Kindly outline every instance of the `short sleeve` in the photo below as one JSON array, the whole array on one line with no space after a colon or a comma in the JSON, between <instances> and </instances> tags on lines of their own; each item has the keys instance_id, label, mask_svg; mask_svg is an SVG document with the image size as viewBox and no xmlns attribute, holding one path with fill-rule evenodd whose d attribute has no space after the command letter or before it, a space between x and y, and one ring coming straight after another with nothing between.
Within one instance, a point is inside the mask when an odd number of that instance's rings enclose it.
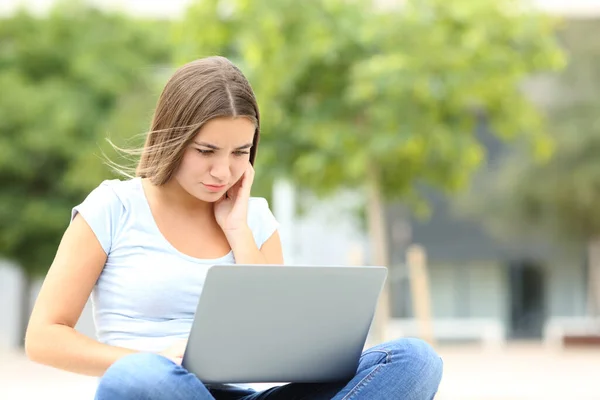
<instances>
[{"instance_id":1,"label":"short sleeve","mask_svg":"<svg viewBox=\"0 0 600 400\"><path fill-rule=\"evenodd\" d=\"M248 212L249 226L253 233L254 238L258 248L260 249L265 242L273 235L279 226L279 224L269 207L267 200L263 198L254 197L250 199Z\"/></svg>"},{"instance_id":2,"label":"short sleeve","mask_svg":"<svg viewBox=\"0 0 600 400\"><path fill-rule=\"evenodd\" d=\"M83 202L72 209L71 216L71 223L78 213L82 216L91 228L101 245L107 255L109 254L115 237L116 237L120 219L123 212L123 205L111 185L113 181L104 181L87 196Z\"/></svg>"}]
</instances>

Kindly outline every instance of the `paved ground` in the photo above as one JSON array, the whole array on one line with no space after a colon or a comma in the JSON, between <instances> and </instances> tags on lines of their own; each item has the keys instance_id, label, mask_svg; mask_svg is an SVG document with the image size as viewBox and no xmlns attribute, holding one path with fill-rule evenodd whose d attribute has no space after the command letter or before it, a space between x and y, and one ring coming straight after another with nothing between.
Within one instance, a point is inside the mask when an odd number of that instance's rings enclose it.
<instances>
[{"instance_id":1,"label":"paved ground","mask_svg":"<svg viewBox=\"0 0 600 400\"><path fill-rule=\"evenodd\" d=\"M445 360L445 373L439 395L436 399L487 400L522 400L539 399L550 400L559 399L600 400L600 350L573 350L561 352L548 352L535 344L510 345L506 350L498 353L484 353L475 349L456 348L439 350Z\"/></svg>"},{"instance_id":2,"label":"paved ground","mask_svg":"<svg viewBox=\"0 0 600 400\"><path fill-rule=\"evenodd\" d=\"M445 374L437 400L530 400L537 399L552 400L557 399L600 400L600 350L573 350L562 352L549 352L534 344L512 344L502 352L484 352L475 347L443 347L438 349L445 361ZM92 399L96 380L50 369L30 362L19 353L4 350L0 352L0 399L27 398L42 398L58 396L64 400L79 400Z\"/></svg>"}]
</instances>

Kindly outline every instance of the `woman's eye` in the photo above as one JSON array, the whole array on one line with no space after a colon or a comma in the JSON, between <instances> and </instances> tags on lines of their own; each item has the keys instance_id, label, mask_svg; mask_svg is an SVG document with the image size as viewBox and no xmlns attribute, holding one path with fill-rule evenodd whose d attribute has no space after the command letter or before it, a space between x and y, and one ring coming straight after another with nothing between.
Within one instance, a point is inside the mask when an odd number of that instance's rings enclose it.
<instances>
[{"instance_id":1,"label":"woman's eye","mask_svg":"<svg viewBox=\"0 0 600 400\"><path fill-rule=\"evenodd\" d=\"M237 156L240 156L245 155L250 153L247 151L236 151L233 153Z\"/></svg>"},{"instance_id":2,"label":"woman's eye","mask_svg":"<svg viewBox=\"0 0 600 400\"><path fill-rule=\"evenodd\" d=\"M196 149L200 154L205 155L209 155L213 153L213 150Z\"/></svg>"}]
</instances>

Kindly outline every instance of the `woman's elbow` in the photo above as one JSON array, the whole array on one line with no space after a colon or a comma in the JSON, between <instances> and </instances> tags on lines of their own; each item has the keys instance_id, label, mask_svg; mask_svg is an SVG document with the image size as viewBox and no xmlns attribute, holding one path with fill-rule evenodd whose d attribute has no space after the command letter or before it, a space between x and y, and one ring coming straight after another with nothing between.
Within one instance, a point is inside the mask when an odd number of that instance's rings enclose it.
<instances>
[{"instance_id":1,"label":"woman's elbow","mask_svg":"<svg viewBox=\"0 0 600 400\"><path fill-rule=\"evenodd\" d=\"M43 355L43 345L50 339L47 337L44 338L44 328L42 327L29 325L25 334L24 347L25 353L28 359L38 363L42 362Z\"/></svg>"},{"instance_id":2,"label":"woman's elbow","mask_svg":"<svg viewBox=\"0 0 600 400\"><path fill-rule=\"evenodd\" d=\"M33 335L33 333L29 327L25 336L24 347L25 353L28 359L32 361L36 361L38 353L39 346L36 339Z\"/></svg>"}]
</instances>

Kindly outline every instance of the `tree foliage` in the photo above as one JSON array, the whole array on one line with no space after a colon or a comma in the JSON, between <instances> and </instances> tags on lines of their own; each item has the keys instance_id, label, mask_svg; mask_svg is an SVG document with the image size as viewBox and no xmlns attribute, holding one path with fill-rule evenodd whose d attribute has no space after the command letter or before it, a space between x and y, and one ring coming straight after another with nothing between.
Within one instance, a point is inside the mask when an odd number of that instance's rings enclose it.
<instances>
[{"instance_id":1,"label":"tree foliage","mask_svg":"<svg viewBox=\"0 0 600 400\"><path fill-rule=\"evenodd\" d=\"M478 180L468 201L472 205L471 214L485 221L493 231L504 237L523 233L541 235L548 239L582 243L600 237L600 215L597 210L600 199L600 123L600 42L586 39L600 34L600 21L592 19L568 21L561 30L559 36L570 61L567 68L553 79L550 85L552 97L547 110L551 137L557 147L554 156L546 162L539 162L517 148L509 153L497 169L486 171Z\"/></svg>"},{"instance_id":2,"label":"tree foliage","mask_svg":"<svg viewBox=\"0 0 600 400\"><path fill-rule=\"evenodd\" d=\"M70 3L68 7L57 7L48 16L38 17L22 12L3 18L0 24L0 154L0 256L17 262L30 277L45 273L52 260L62 233L68 224L71 207L81 201L90 190L102 180L112 176L102 161L102 149L107 149L104 139L108 136L115 138L132 136L147 129L155 96L157 66L168 61L168 46L164 38L164 25L131 19Z\"/></svg>"},{"instance_id":3,"label":"tree foliage","mask_svg":"<svg viewBox=\"0 0 600 400\"><path fill-rule=\"evenodd\" d=\"M414 192L416 182L426 182L442 188L457 189L465 184L484 156L484 151L472 134L478 113L485 113L498 134L506 138L526 136L539 155L548 154L550 150L539 114L519 88L522 81L532 74L561 67L563 57L553 37L554 21L530 11L516 12L517 3L507 0L494 2L426 0L407 1L401 9L376 9L371 2L334 0L306 3L284 0L278 2L234 0L230 1L205 0L195 2L178 28L179 60L185 61L211 54L228 56L243 69L255 87L263 113L264 130L258 165L271 166L270 173L290 176L297 183L318 193L329 194L343 187L363 187L366 181L376 179L384 198L410 200Z\"/></svg>"}]
</instances>

